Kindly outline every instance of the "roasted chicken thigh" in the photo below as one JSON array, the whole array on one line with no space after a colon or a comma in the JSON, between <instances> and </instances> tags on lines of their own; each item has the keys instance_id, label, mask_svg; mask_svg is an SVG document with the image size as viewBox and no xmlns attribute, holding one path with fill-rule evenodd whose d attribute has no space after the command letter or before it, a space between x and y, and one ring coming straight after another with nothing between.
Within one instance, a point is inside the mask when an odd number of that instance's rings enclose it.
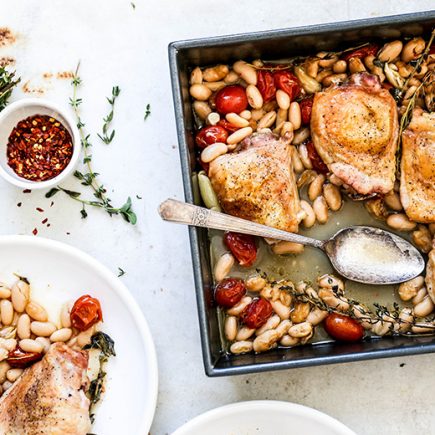
<instances>
[{"instance_id":1,"label":"roasted chicken thigh","mask_svg":"<svg viewBox=\"0 0 435 435\"><path fill-rule=\"evenodd\" d=\"M398 115L395 101L388 91L382 87L377 76L364 73L353 74L347 83L330 87L323 91L315 94L313 105L311 121L311 130L313 142L317 151L330 170L334 174L358 193L364 195L368 195L376 193L384 194L392 190L394 185L396 164L395 156L398 137Z\"/></svg>"},{"instance_id":2,"label":"roasted chicken thigh","mask_svg":"<svg viewBox=\"0 0 435 435\"><path fill-rule=\"evenodd\" d=\"M86 373L88 362L88 356L86 352L74 351L64 344L53 344L41 361L28 368L21 377L0 399L0 434L9 435L85 435L91 432L91 424L89 414L89 407L90 403L84 392L84 388L88 382Z\"/></svg>"},{"instance_id":3,"label":"roasted chicken thigh","mask_svg":"<svg viewBox=\"0 0 435 435\"><path fill-rule=\"evenodd\" d=\"M400 193L401 201L405 211L409 218L415 221L423 223L435 223L435 112L430 113L424 112L420 107L414 110L411 122L407 129L402 133L402 149Z\"/></svg>"},{"instance_id":4,"label":"roasted chicken thigh","mask_svg":"<svg viewBox=\"0 0 435 435\"><path fill-rule=\"evenodd\" d=\"M226 213L256 222L291 232L297 232L301 209L292 164L292 154L295 150L290 145L290 141L286 138L278 139L273 133L257 133L245 139L239 151L220 156L211 162L209 169L209 177L223 209Z\"/></svg>"}]
</instances>

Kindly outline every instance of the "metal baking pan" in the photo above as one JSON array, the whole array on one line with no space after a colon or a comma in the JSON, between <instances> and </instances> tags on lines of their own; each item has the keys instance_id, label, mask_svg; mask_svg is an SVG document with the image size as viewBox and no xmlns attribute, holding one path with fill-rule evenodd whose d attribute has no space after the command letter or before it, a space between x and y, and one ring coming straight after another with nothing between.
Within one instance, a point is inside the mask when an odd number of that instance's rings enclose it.
<instances>
[{"instance_id":1,"label":"metal baking pan","mask_svg":"<svg viewBox=\"0 0 435 435\"><path fill-rule=\"evenodd\" d=\"M187 202L194 203L191 174L196 165L194 150L192 107L188 90L189 75L192 67L234 62L239 59L253 59L258 58L277 59L352 46L369 41L428 34L435 23L435 11L295 28L174 42L169 45L169 59L185 196ZM212 277L209 254L209 245L206 230L191 227L189 231L205 371L208 376L223 376L318 365L435 352L435 337L395 338L385 338L352 344L334 343L310 345L288 349L276 349L263 354L229 355L222 351L217 311L213 304L212 289Z\"/></svg>"}]
</instances>

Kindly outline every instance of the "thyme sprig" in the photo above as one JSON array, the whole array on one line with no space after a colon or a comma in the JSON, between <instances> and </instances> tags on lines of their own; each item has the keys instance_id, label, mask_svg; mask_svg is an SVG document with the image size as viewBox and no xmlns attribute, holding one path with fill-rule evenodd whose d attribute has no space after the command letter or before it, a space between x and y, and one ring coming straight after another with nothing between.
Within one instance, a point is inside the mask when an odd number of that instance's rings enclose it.
<instances>
[{"instance_id":1,"label":"thyme sprig","mask_svg":"<svg viewBox=\"0 0 435 435\"><path fill-rule=\"evenodd\" d=\"M146 121L151 114L151 105L148 103L146 107L145 113L144 116L144 121Z\"/></svg>"},{"instance_id":2,"label":"thyme sprig","mask_svg":"<svg viewBox=\"0 0 435 435\"><path fill-rule=\"evenodd\" d=\"M137 223L137 217L133 210L132 202L130 196L121 207L114 207L110 199L107 195L107 189L98 180L99 173L95 172L92 167L92 156L90 152L92 145L90 141L90 135L85 132L85 124L80 115L79 108L82 103L82 99L77 96L78 87L83 83L78 74L80 64L79 63L72 80L73 94L69 101L76 117L77 125L80 135L82 147L84 155L83 162L88 172L75 171L74 176L79 180L83 186L87 186L91 188L96 199L92 200L86 200L81 198L81 192L72 191L59 186L51 189L45 196L49 198L61 191L82 205L81 214L82 218L87 218L86 206L91 206L104 209L110 216L115 215L120 215L128 222L133 225Z\"/></svg>"},{"instance_id":3,"label":"thyme sprig","mask_svg":"<svg viewBox=\"0 0 435 435\"><path fill-rule=\"evenodd\" d=\"M6 106L14 88L20 81L20 78L15 78L15 71L13 72L8 71L5 67L0 67L0 111L4 109Z\"/></svg>"},{"instance_id":4,"label":"thyme sprig","mask_svg":"<svg viewBox=\"0 0 435 435\"><path fill-rule=\"evenodd\" d=\"M108 130L111 123L113 119L115 102L120 93L120 89L117 85L112 88L112 98L106 97L107 100L110 105L110 111L107 116L103 118L104 123L102 129L102 134L97 134L98 136L106 145L111 143L115 136L115 132L114 128L109 134Z\"/></svg>"}]
</instances>

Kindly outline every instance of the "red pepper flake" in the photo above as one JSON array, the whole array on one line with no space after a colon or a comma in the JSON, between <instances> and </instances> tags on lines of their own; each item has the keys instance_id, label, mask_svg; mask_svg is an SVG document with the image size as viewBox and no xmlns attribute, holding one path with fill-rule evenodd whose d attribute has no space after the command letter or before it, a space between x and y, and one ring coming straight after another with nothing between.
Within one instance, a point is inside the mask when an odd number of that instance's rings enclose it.
<instances>
[{"instance_id":1,"label":"red pepper flake","mask_svg":"<svg viewBox=\"0 0 435 435\"><path fill-rule=\"evenodd\" d=\"M48 218L45 218L42 222L42 224L46 224L48 220Z\"/></svg>"},{"instance_id":2,"label":"red pepper flake","mask_svg":"<svg viewBox=\"0 0 435 435\"><path fill-rule=\"evenodd\" d=\"M38 232L37 228L34 228L32 232L35 237L38 233Z\"/></svg>"},{"instance_id":3,"label":"red pepper flake","mask_svg":"<svg viewBox=\"0 0 435 435\"><path fill-rule=\"evenodd\" d=\"M12 131L8 139L7 150L8 164L19 177L34 181L42 181L52 179L61 173L71 160L73 152L73 145L71 136L67 129L55 118L45 115L33 115L19 122Z\"/></svg>"},{"instance_id":4,"label":"red pepper flake","mask_svg":"<svg viewBox=\"0 0 435 435\"><path fill-rule=\"evenodd\" d=\"M18 204L17 202L17 207L21 207L22 205L22 204L20 201Z\"/></svg>"},{"instance_id":5,"label":"red pepper flake","mask_svg":"<svg viewBox=\"0 0 435 435\"><path fill-rule=\"evenodd\" d=\"M43 212L45 211L41 208L39 207L36 208L37 211L42 213Z\"/></svg>"},{"instance_id":6,"label":"red pepper flake","mask_svg":"<svg viewBox=\"0 0 435 435\"><path fill-rule=\"evenodd\" d=\"M31 189L24 189L23 192L24 194L31 193Z\"/></svg>"}]
</instances>

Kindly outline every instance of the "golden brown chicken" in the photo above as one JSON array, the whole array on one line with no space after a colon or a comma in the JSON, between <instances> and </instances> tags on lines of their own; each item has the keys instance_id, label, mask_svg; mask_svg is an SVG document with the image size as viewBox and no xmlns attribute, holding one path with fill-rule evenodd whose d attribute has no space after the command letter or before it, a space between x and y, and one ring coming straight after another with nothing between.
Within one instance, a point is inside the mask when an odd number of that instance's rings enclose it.
<instances>
[{"instance_id":1,"label":"golden brown chicken","mask_svg":"<svg viewBox=\"0 0 435 435\"><path fill-rule=\"evenodd\" d=\"M317 151L332 173L360 194L367 195L375 193L385 194L393 189L395 179L396 153L398 134L398 117L396 103L388 91L382 87L377 76L364 73L359 73L351 76L350 80L345 84L331 87L322 92L317 93L314 98L311 122L311 130L313 142Z\"/></svg>"},{"instance_id":2,"label":"golden brown chicken","mask_svg":"<svg viewBox=\"0 0 435 435\"><path fill-rule=\"evenodd\" d=\"M91 431L91 424L89 416L89 407L90 403L84 392L84 388L88 381L86 373L88 362L88 356L86 352L74 351L64 344L53 344L41 361L28 368L17 382L0 398L0 433L10 435L85 435Z\"/></svg>"},{"instance_id":3,"label":"golden brown chicken","mask_svg":"<svg viewBox=\"0 0 435 435\"><path fill-rule=\"evenodd\" d=\"M431 113L424 112L421 108L416 108L413 113L413 117L409 126L402 134L402 149L400 195L401 201L406 213L410 219L423 223L435 223L435 112Z\"/></svg>"},{"instance_id":4,"label":"golden brown chicken","mask_svg":"<svg viewBox=\"0 0 435 435\"><path fill-rule=\"evenodd\" d=\"M301 211L298 193L292 165L292 154L293 150L287 138L278 139L273 133L257 133L246 139L243 143L239 151L221 156L211 162L209 170L209 177L223 209L226 213L256 222L291 232L297 232Z\"/></svg>"},{"instance_id":5,"label":"golden brown chicken","mask_svg":"<svg viewBox=\"0 0 435 435\"><path fill-rule=\"evenodd\" d=\"M435 245L433 242L433 249L429 252L428 256L428 260L426 268L426 273L425 282L427 290L428 293L433 302L435 303Z\"/></svg>"}]
</instances>

